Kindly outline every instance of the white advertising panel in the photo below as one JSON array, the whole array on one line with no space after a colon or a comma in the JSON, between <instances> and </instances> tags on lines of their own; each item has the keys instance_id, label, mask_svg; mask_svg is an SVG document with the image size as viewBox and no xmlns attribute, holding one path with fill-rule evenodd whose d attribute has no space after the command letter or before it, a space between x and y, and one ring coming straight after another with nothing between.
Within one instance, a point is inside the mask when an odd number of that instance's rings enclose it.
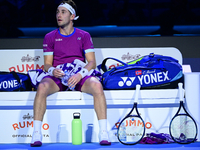
<instances>
[{"instance_id":1,"label":"white advertising panel","mask_svg":"<svg viewBox=\"0 0 200 150\"><path fill-rule=\"evenodd\" d=\"M67 143L71 143L71 124L73 117L73 112L81 112L82 128L83 126L82 136L83 142L99 142L98 135L99 127L97 118L95 113L93 109L47 109L42 126L43 143L55 143L60 142ZM4 114L5 115L0 115L0 119L3 120L0 124L0 133L5 136L0 136L0 143L30 143L33 130L33 110L0 110L0 114ZM146 133L152 133L150 132L159 133L169 133L169 126L170 120L173 116L177 110L177 108L139 108L140 113L145 122ZM114 108L112 109L108 109L108 129L110 138L112 142L119 142L116 135L118 126L121 119L129 112L131 108L124 108L126 109L118 108ZM136 123L132 124L137 126L142 124Z\"/></svg>"},{"instance_id":2,"label":"white advertising panel","mask_svg":"<svg viewBox=\"0 0 200 150\"><path fill-rule=\"evenodd\" d=\"M37 69L42 69L45 67L43 66L44 62L43 53L42 49L14 49L10 50L0 50L0 60L1 62L0 71L6 71L10 72L13 71L22 73L26 73L28 70Z\"/></svg>"}]
</instances>

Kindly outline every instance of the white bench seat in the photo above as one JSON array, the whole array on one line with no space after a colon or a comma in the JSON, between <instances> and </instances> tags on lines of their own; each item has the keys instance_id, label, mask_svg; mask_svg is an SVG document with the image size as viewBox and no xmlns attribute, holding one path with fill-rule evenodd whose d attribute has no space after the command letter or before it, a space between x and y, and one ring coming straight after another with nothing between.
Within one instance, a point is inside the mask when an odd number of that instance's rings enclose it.
<instances>
[{"instance_id":1,"label":"white bench seat","mask_svg":"<svg viewBox=\"0 0 200 150\"><path fill-rule=\"evenodd\" d=\"M76 91L65 91L61 92L58 92L47 97L47 106L52 105L56 106L57 105L93 105L93 98L94 97L89 94ZM163 104L172 104L179 103L178 96L178 89L162 89L158 90L153 89L151 90L141 90L140 98L139 98L138 102L139 106L141 104L159 104L160 106ZM0 107L3 108L3 106L33 106L33 104L36 92L34 91L30 91L32 92L8 92L1 92L0 103ZM116 105L116 108L120 108L117 105L131 104L132 105L134 101L134 96L135 90L107 90L105 91L104 92L106 97L107 105Z\"/></svg>"}]
</instances>

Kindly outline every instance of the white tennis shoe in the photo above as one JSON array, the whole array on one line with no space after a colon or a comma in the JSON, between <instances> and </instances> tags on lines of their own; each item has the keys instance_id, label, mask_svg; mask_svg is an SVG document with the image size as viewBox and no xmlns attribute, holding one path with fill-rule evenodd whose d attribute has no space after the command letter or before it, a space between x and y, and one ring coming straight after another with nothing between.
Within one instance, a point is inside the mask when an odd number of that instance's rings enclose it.
<instances>
[{"instance_id":1,"label":"white tennis shoe","mask_svg":"<svg viewBox=\"0 0 200 150\"><path fill-rule=\"evenodd\" d=\"M99 133L99 137L100 145L111 145L110 138L109 140L108 132L106 131L100 131Z\"/></svg>"},{"instance_id":2,"label":"white tennis shoe","mask_svg":"<svg viewBox=\"0 0 200 150\"><path fill-rule=\"evenodd\" d=\"M38 147L42 145L42 134L38 132L34 132L32 136L32 140L30 146L33 147Z\"/></svg>"}]
</instances>

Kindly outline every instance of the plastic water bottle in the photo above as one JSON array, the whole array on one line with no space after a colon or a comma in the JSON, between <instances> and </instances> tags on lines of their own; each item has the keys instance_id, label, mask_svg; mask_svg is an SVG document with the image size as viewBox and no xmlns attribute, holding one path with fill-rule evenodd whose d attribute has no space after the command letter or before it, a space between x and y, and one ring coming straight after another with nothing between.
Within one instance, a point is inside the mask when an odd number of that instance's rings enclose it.
<instances>
[{"instance_id":1,"label":"plastic water bottle","mask_svg":"<svg viewBox=\"0 0 200 150\"><path fill-rule=\"evenodd\" d=\"M123 123L121 127L123 129L121 129L119 134L120 136L121 141L127 142L125 141L127 141L126 130L125 124Z\"/></svg>"},{"instance_id":2,"label":"plastic water bottle","mask_svg":"<svg viewBox=\"0 0 200 150\"><path fill-rule=\"evenodd\" d=\"M62 83L67 86L68 86L68 79L70 78L71 74L71 72L66 71L62 73L66 74L64 76L63 78L62 76ZM75 88L76 87L71 88L73 87L68 87L67 91L69 89L73 91ZM72 69L72 71L73 71L73 70Z\"/></svg>"},{"instance_id":3,"label":"plastic water bottle","mask_svg":"<svg viewBox=\"0 0 200 150\"><path fill-rule=\"evenodd\" d=\"M73 114L74 119L72 121L72 144L75 145L81 145L82 143L82 122L80 118L80 113L77 112Z\"/></svg>"}]
</instances>

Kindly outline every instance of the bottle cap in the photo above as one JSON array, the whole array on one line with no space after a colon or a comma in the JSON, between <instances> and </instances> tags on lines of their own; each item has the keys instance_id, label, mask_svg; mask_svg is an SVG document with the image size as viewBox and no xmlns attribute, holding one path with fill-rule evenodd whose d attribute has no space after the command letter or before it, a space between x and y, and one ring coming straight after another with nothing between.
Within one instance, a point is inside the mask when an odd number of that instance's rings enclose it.
<instances>
[{"instance_id":1,"label":"bottle cap","mask_svg":"<svg viewBox=\"0 0 200 150\"><path fill-rule=\"evenodd\" d=\"M80 113L79 112L75 112L74 114L73 112L74 119L80 119Z\"/></svg>"}]
</instances>

